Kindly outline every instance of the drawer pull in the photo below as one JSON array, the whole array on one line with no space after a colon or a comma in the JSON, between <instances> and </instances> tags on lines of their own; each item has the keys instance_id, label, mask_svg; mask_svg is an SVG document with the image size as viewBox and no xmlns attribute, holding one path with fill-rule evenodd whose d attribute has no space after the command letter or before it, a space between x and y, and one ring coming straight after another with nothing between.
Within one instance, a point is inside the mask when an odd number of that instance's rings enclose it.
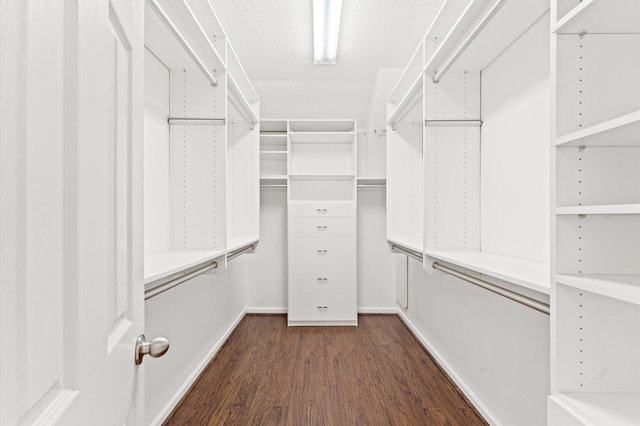
<instances>
[{"instance_id":1,"label":"drawer pull","mask_svg":"<svg viewBox=\"0 0 640 426\"><path fill-rule=\"evenodd\" d=\"M317 306L318 310L318 311L323 312L327 311L328 309L328 307L326 306Z\"/></svg>"},{"instance_id":2,"label":"drawer pull","mask_svg":"<svg viewBox=\"0 0 640 426\"><path fill-rule=\"evenodd\" d=\"M322 208L318 208L317 211L318 214L323 214L327 213L327 209Z\"/></svg>"},{"instance_id":3,"label":"drawer pull","mask_svg":"<svg viewBox=\"0 0 640 426\"><path fill-rule=\"evenodd\" d=\"M324 277L318 277L317 279L318 283L325 284L323 283L327 283L328 279Z\"/></svg>"},{"instance_id":4,"label":"drawer pull","mask_svg":"<svg viewBox=\"0 0 640 426\"><path fill-rule=\"evenodd\" d=\"M327 250L325 249L318 249L317 252L317 254L327 254Z\"/></svg>"},{"instance_id":5,"label":"drawer pull","mask_svg":"<svg viewBox=\"0 0 640 426\"><path fill-rule=\"evenodd\" d=\"M318 225L316 230L323 231L327 230L327 226L325 225Z\"/></svg>"}]
</instances>

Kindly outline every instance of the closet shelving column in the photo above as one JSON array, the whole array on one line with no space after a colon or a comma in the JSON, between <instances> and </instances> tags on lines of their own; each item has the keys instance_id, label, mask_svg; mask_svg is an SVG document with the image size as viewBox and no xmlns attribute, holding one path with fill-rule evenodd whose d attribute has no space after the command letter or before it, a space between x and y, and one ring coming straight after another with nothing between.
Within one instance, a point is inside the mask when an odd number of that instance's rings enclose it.
<instances>
[{"instance_id":1,"label":"closet shelving column","mask_svg":"<svg viewBox=\"0 0 640 426\"><path fill-rule=\"evenodd\" d=\"M278 186L285 187L287 182L288 159L287 132L288 124L287 120L262 120L260 126L260 178L262 186Z\"/></svg>"},{"instance_id":2,"label":"closet shelving column","mask_svg":"<svg viewBox=\"0 0 640 426\"><path fill-rule=\"evenodd\" d=\"M506 139L524 141L522 128L540 128L549 120L548 115L541 117L526 113L504 120L511 108L498 109L499 103L493 101L491 114L481 113L481 105L491 99L500 100L503 104L520 102L516 92L511 99L503 86L490 79L490 67L503 67L506 74L521 75L520 62L512 59L521 45L546 43L549 30L539 31L544 26L548 3L542 0L513 1L497 0L447 0L443 4L418 50L424 57L414 56L391 96L388 111L388 199L387 203L389 242L423 254L425 270L434 274L433 261L484 275L501 285L516 286L516 291L544 300L549 291L549 270L542 254L519 253L528 232L523 228L501 240L488 230L482 231L481 223L494 223L509 210L515 215L530 216L529 211L548 199L548 193L537 194L522 205L510 205L502 210L491 204L485 194L500 192L495 185L505 181L520 181L522 188L535 187L535 177L522 171L532 167L528 159L520 169L507 167L505 162L523 162L522 158L504 158L503 164L482 154L480 147L509 146ZM416 128L410 138L402 134L402 121L416 123L419 113L409 121L403 116L422 87L420 127L422 146L415 142ZM544 231L546 212L541 213L535 226ZM532 140L531 143L546 144L547 140ZM423 162L419 165L413 165L418 158ZM416 216L421 223L414 226ZM423 204L413 206L417 199ZM521 127L512 124L515 119Z\"/></svg>"},{"instance_id":3,"label":"closet shelving column","mask_svg":"<svg viewBox=\"0 0 640 426\"><path fill-rule=\"evenodd\" d=\"M242 244L257 240L257 219L253 225L250 221L259 214L257 129L251 136L234 130L238 123L253 127L258 123L258 100L230 45L217 17L208 0L145 0L145 80L146 84L145 117L145 283L147 291L210 266L220 273L226 268L226 254L233 250L228 239L234 237L235 227L227 207L236 203L247 213L239 219L249 232L239 235ZM243 169L250 177L240 182L236 170Z\"/></svg>"},{"instance_id":4,"label":"closet shelving column","mask_svg":"<svg viewBox=\"0 0 640 426\"><path fill-rule=\"evenodd\" d=\"M228 258L240 252L254 252L259 238L259 216L260 196L259 192L260 176L260 137L259 104L258 97L230 42L227 39L227 136L227 231L227 248Z\"/></svg>"},{"instance_id":5,"label":"closet shelving column","mask_svg":"<svg viewBox=\"0 0 640 426\"><path fill-rule=\"evenodd\" d=\"M356 200L356 124L354 120L293 120L289 122L288 135L289 160L288 167L288 323L293 326L324 325L357 325L357 309Z\"/></svg>"},{"instance_id":6,"label":"closet shelving column","mask_svg":"<svg viewBox=\"0 0 640 426\"><path fill-rule=\"evenodd\" d=\"M594 0L578 3L559 0L552 2L552 66L554 89L553 161L555 168L554 258L552 264L552 393L549 399L549 422L550 426L579 424L640 425L640 49L640 4L634 0L610 2Z\"/></svg>"}]
</instances>

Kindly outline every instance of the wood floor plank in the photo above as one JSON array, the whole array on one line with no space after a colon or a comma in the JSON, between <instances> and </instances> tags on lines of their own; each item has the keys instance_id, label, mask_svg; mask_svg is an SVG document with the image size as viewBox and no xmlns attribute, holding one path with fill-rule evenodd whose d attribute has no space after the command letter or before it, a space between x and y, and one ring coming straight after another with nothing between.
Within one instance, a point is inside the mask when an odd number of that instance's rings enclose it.
<instances>
[{"instance_id":1,"label":"wood floor plank","mask_svg":"<svg viewBox=\"0 0 640 426\"><path fill-rule=\"evenodd\" d=\"M411 425L483 425L487 424L446 374L417 341L396 315L360 315L358 327L287 327L286 315L247 315L232 334L164 424L169 425Z\"/></svg>"}]
</instances>

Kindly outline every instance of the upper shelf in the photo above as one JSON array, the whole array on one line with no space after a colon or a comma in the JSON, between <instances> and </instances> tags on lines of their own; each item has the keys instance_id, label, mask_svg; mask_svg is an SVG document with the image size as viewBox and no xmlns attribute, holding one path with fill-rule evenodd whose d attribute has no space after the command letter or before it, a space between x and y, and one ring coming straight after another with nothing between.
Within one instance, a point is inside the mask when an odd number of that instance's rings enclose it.
<instances>
[{"instance_id":1,"label":"upper shelf","mask_svg":"<svg viewBox=\"0 0 640 426\"><path fill-rule=\"evenodd\" d=\"M553 28L554 33L563 34L598 33L610 34L613 33L640 33L640 5L637 0L583 0L557 21Z\"/></svg>"},{"instance_id":2,"label":"upper shelf","mask_svg":"<svg viewBox=\"0 0 640 426\"><path fill-rule=\"evenodd\" d=\"M640 204L618 204L616 205L606 205L584 206L558 207L556 209L556 214L561 215L567 215L580 214L587 215L591 214L606 215L635 215L640 214Z\"/></svg>"},{"instance_id":3,"label":"upper shelf","mask_svg":"<svg viewBox=\"0 0 640 426\"><path fill-rule=\"evenodd\" d=\"M190 69L199 69L213 85L220 84L213 70L217 70L219 76L225 69L224 62L218 53L191 10L183 0L146 0L145 9L145 45L168 67L175 70Z\"/></svg>"},{"instance_id":4,"label":"upper shelf","mask_svg":"<svg viewBox=\"0 0 640 426\"><path fill-rule=\"evenodd\" d=\"M465 10L435 51L426 61L425 70L427 76L438 82L448 70L469 71L478 71L483 69L490 63L516 39L549 10L549 2L545 0L472 0Z\"/></svg>"},{"instance_id":5,"label":"upper shelf","mask_svg":"<svg viewBox=\"0 0 640 426\"><path fill-rule=\"evenodd\" d=\"M577 131L571 133L556 139L555 146L600 146L605 147L620 146L640 146L640 111L636 111L629 114Z\"/></svg>"},{"instance_id":6,"label":"upper shelf","mask_svg":"<svg viewBox=\"0 0 640 426\"><path fill-rule=\"evenodd\" d=\"M422 98L423 94L423 75L421 72L416 79L406 92L404 96L395 106L395 108L389 117L387 123L394 131L396 127L419 102ZM419 122L422 122L422 110L420 110ZM415 121L414 119L409 121Z\"/></svg>"},{"instance_id":7,"label":"upper shelf","mask_svg":"<svg viewBox=\"0 0 640 426\"><path fill-rule=\"evenodd\" d=\"M171 250L144 256L144 282L146 287L157 281L170 278L174 275L178 275L182 274L189 269L212 260L219 256L223 255L225 251L195 250Z\"/></svg>"},{"instance_id":8,"label":"upper shelf","mask_svg":"<svg viewBox=\"0 0 640 426\"><path fill-rule=\"evenodd\" d=\"M289 121L289 134L291 137L293 133L298 132L355 132L355 120L303 120L297 121Z\"/></svg>"},{"instance_id":9,"label":"upper shelf","mask_svg":"<svg viewBox=\"0 0 640 426\"><path fill-rule=\"evenodd\" d=\"M580 289L633 304L640 305L640 275L556 275L556 282L572 287Z\"/></svg>"},{"instance_id":10,"label":"upper shelf","mask_svg":"<svg viewBox=\"0 0 640 426\"><path fill-rule=\"evenodd\" d=\"M254 106L257 102L257 100L249 101L244 94L232 75L229 72L227 81L228 97L231 103L241 115L240 120L251 124L252 125L258 124L259 120L256 112ZM232 117L227 121L235 121Z\"/></svg>"},{"instance_id":11,"label":"upper shelf","mask_svg":"<svg viewBox=\"0 0 640 426\"><path fill-rule=\"evenodd\" d=\"M293 132L289 134L292 143L349 143L353 142L355 134L354 132Z\"/></svg>"},{"instance_id":12,"label":"upper shelf","mask_svg":"<svg viewBox=\"0 0 640 426\"><path fill-rule=\"evenodd\" d=\"M424 43L421 43L416 50L409 63L403 72L397 83L392 90L387 102L398 108L406 94L415 84L416 79L422 76L424 51Z\"/></svg>"},{"instance_id":13,"label":"upper shelf","mask_svg":"<svg viewBox=\"0 0 640 426\"><path fill-rule=\"evenodd\" d=\"M492 253L480 251L425 251L426 255L455 265L461 267L471 270L544 294L549 294L550 290L550 269L548 264L541 263Z\"/></svg>"}]
</instances>

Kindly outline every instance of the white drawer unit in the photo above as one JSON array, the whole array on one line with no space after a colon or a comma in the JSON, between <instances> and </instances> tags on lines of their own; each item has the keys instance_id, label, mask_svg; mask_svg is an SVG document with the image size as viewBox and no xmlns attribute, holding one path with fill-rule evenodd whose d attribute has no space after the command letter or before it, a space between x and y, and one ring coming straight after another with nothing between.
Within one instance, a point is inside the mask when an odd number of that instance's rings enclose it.
<instances>
[{"instance_id":1,"label":"white drawer unit","mask_svg":"<svg viewBox=\"0 0 640 426\"><path fill-rule=\"evenodd\" d=\"M356 269L352 263L341 262L335 265L323 266L289 265L289 285L292 292L297 293L308 293L312 292L321 293L341 293L350 292L352 293L356 291Z\"/></svg>"},{"instance_id":2,"label":"white drawer unit","mask_svg":"<svg viewBox=\"0 0 640 426\"><path fill-rule=\"evenodd\" d=\"M288 319L289 325L355 325L354 320L354 313L357 312L357 293L289 293Z\"/></svg>"},{"instance_id":3,"label":"white drawer unit","mask_svg":"<svg viewBox=\"0 0 640 426\"><path fill-rule=\"evenodd\" d=\"M291 217L355 217L357 207L355 202L292 202L289 206L289 213Z\"/></svg>"},{"instance_id":4,"label":"white drawer unit","mask_svg":"<svg viewBox=\"0 0 640 426\"><path fill-rule=\"evenodd\" d=\"M356 218L303 218L291 217L289 220L289 237L347 237L356 235Z\"/></svg>"},{"instance_id":5,"label":"white drawer unit","mask_svg":"<svg viewBox=\"0 0 640 426\"><path fill-rule=\"evenodd\" d=\"M289 156L288 175L288 322L290 326L331 325L357 325L357 233L356 124L354 120L289 120L287 130L287 151Z\"/></svg>"}]
</instances>

